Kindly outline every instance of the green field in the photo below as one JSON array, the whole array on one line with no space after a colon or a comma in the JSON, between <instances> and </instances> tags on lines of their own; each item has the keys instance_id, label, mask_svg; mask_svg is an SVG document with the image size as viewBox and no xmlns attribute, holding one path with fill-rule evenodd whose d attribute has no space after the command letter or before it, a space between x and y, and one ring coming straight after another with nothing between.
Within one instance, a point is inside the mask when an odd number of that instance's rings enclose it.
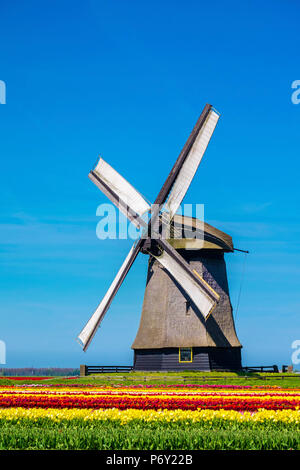
<instances>
[{"instance_id":1,"label":"green field","mask_svg":"<svg viewBox=\"0 0 300 470\"><path fill-rule=\"evenodd\" d=\"M140 372L120 373L98 374L77 378L67 378L57 377L39 381L23 380L10 380L3 377L0 381L0 385L12 385L37 383L65 384L89 384L97 386L106 385L135 385L139 384L162 385L185 384L206 384L268 386L279 386L285 388L300 387L300 374L260 373L196 372L185 371L177 373L173 372Z\"/></svg>"},{"instance_id":2,"label":"green field","mask_svg":"<svg viewBox=\"0 0 300 470\"><path fill-rule=\"evenodd\" d=\"M285 450L291 449L300 450L300 429L295 427L287 427L283 425L270 426L237 424L218 425L214 423L213 428L199 423L185 427L170 423L166 424L153 423L149 424L134 423L123 425L113 422L86 423L81 421L73 422L52 423L48 421L35 423L29 421L24 423L8 423L0 421L0 449L72 449L125 450L140 449L157 450Z\"/></svg>"}]
</instances>

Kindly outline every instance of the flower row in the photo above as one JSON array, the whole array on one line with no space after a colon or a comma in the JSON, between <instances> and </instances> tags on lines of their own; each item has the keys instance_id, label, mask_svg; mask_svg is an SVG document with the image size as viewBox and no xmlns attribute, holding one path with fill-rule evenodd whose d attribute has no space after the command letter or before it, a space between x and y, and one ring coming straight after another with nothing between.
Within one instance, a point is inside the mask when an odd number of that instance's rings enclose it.
<instances>
[{"instance_id":1,"label":"flower row","mask_svg":"<svg viewBox=\"0 0 300 470\"><path fill-rule=\"evenodd\" d=\"M16 377L8 376L0 376L0 379L5 380L16 380L23 381L28 380L32 381L49 380L55 378L52 376L36 376L38 377L30 376L14 376Z\"/></svg>"},{"instance_id":2,"label":"flower row","mask_svg":"<svg viewBox=\"0 0 300 470\"><path fill-rule=\"evenodd\" d=\"M140 409L144 410L149 409L189 410L206 409L222 409L242 411L255 411L261 408L272 410L285 409L295 409L299 408L300 402L298 397L263 397L257 396L253 397L211 396L183 397L174 396L170 397L166 396L122 396L84 395L80 394L76 395L33 395L14 394L8 395L0 394L0 408L20 407L29 408L87 408L98 409L102 408L135 409Z\"/></svg>"},{"instance_id":3,"label":"flower row","mask_svg":"<svg viewBox=\"0 0 300 470\"><path fill-rule=\"evenodd\" d=\"M206 422L224 421L256 423L284 423L296 425L300 424L300 410L259 410L254 413L247 412L242 413L232 410L206 410L186 411L178 409L176 410L146 410L130 409L126 410L112 409L101 409L97 410L89 409L49 409L35 408L31 409L21 408L10 408L8 409L0 409L0 420L16 421L27 420L37 421L47 419L57 422L67 420L102 421L113 420L120 421L122 425L134 420L138 420L146 422L183 422L187 423Z\"/></svg>"},{"instance_id":4,"label":"flower row","mask_svg":"<svg viewBox=\"0 0 300 470\"><path fill-rule=\"evenodd\" d=\"M1 385L1 389L18 388L29 388L34 387L43 388L61 388L98 389L130 389L134 390L147 389L175 389L173 390L182 389L205 389L244 390L289 390L300 391L300 388L295 388L283 389L282 387L275 385L266 386L262 385L255 386L251 385L237 385L215 384L138 384L134 384L126 385L118 383L109 385L97 385L89 383L79 383L75 384L71 383L59 383L55 384L49 383L29 384L7 385ZM9 377L1 377L4 379L13 379ZM22 380L23 378L19 376L18 380ZM41 378L37 378L36 380L41 380ZM68 379L69 377L64 378Z\"/></svg>"},{"instance_id":5,"label":"flower row","mask_svg":"<svg viewBox=\"0 0 300 470\"><path fill-rule=\"evenodd\" d=\"M141 390L109 390L105 389L85 390L72 390L65 388L67 389L52 390L43 389L39 390L25 389L0 389L0 396L11 395L43 395L60 396L64 395L89 396L117 396L121 397L126 396L130 397L131 396L135 397L139 396L144 397L176 397L180 398L207 397L256 397L265 398L280 397L285 398L285 397L298 399L300 405L300 392L286 391L245 391L234 392L230 390L226 391L218 391L220 392L205 390L207 391L173 391L157 390L153 391Z\"/></svg>"}]
</instances>

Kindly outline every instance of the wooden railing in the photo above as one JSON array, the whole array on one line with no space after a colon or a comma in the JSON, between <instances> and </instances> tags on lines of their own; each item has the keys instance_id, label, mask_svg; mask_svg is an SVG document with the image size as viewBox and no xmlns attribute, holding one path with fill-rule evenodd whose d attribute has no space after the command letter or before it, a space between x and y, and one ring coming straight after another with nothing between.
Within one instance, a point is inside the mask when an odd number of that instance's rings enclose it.
<instances>
[{"instance_id":1,"label":"wooden railing","mask_svg":"<svg viewBox=\"0 0 300 470\"><path fill-rule=\"evenodd\" d=\"M269 372L278 373L279 371L278 367L277 365L274 365L270 366L247 366L242 368L243 371L250 372Z\"/></svg>"},{"instance_id":2,"label":"wooden railing","mask_svg":"<svg viewBox=\"0 0 300 470\"><path fill-rule=\"evenodd\" d=\"M106 373L120 373L118 372L126 373L130 372L133 370L133 366L96 366L80 365L80 376L85 376L93 374Z\"/></svg>"},{"instance_id":3,"label":"wooden railing","mask_svg":"<svg viewBox=\"0 0 300 470\"><path fill-rule=\"evenodd\" d=\"M277 380L281 380L291 378L300 380L300 374L296 375L296 374L291 375L286 373L283 374L273 375L257 375L251 376L247 375L243 376L228 376L221 375L217 376L211 375L188 376L168 375L170 376L158 375L160 376L150 375L145 376L143 375L130 375L130 377L127 375L105 375L102 380L108 381L112 381L116 380L119 382L126 381L142 383L149 382L153 382L157 381L160 383L168 383L170 380L174 382L175 381L178 383L200 383L213 381L217 381L228 383L232 382L232 380L236 381L243 380L247 380L247 379L251 381L256 380L260 381Z\"/></svg>"},{"instance_id":4,"label":"wooden railing","mask_svg":"<svg viewBox=\"0 0 300 470\"><path fill-rule=\"evenodd\" d=\"M104 378L105 380L132 381L146 382L151 381L155 381L157 380L166 383L170 380L174 380L185 383L202 381L219 381L242 380L248 379L267 380L274 379L282 380L286 378L293 378L300 379L300 374L295 374L291 375L286 371L282 374L274 374L274 372L278 372L278 368L274 370L274 366L244 367L243 372L263 372L267 369L271 369L271 375L234 375L236 376L228 375L214 375L213 372L206 375L198 374L188 376L184 375L163 375L161 372L158 376L153 374L147 375L140 375L130 374L129 378L127 374L133 370L133 366L94 366L80 365L80 376L87 376L93 374L106 374ZM118 373L118 375L108 376L109 372L113 374ZM124 373L127 375L119 375Z\"/></svg>"}]
</instances>

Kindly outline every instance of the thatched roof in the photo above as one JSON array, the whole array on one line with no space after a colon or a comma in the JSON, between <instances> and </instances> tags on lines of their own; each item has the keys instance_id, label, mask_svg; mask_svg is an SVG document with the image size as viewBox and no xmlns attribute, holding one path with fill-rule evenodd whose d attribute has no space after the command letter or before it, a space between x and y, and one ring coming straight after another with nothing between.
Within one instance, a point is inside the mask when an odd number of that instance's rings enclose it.
<instances>
[{"instance_id":1,"label":"thatched roof","mask_svg":"<svg viewBox=\"0 0 300 470\"><path fill-rule=\"evenodd\" d=\"M179 215L175 215L171 225L174 225L175 238L170 240L175 249L219 249L228 252L233 252L233 244L231 236L212 226L207 223L195 218Z\"/></svg>"}]
</instances>

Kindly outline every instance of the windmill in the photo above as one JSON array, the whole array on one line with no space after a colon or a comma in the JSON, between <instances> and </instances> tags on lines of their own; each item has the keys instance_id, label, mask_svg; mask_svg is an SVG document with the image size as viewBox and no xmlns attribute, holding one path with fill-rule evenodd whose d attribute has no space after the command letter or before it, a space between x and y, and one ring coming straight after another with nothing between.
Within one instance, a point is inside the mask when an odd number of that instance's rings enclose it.
<instances>
[{"instance_id":1,"label":"windmill","mask_svg":"<svg viewBox=\"0 0 300 470\"><path fill-rule=\"evenodd\" d=\"M150 254L147 283L139 331L132 347L135 353L134 368L138 370L181 369L195 369L208 370L212 368L227 369L232 368L237 369L241 367L240 344L236 335L233 319L223 253L233 251L231 237L207 224L201 225L197 219L178 216L177 212L201 161L219 118L219 113L208 103L204 108L190 135L152 206L118 173L101 158L95 167L88 175L91 180L128 218L137 227L143 230L142 236L133 245L111 285L96 310L77 337L85 352L88 348L98 328L139 252ZM186 238L186 229L199 233L204 242L199 249L194 232L192 241ZM213 265L213 269L205 269L207 264ZM183 304L185 309L185 315L181 315ZM188 241L193 246L187 250Z\"/></svg>"}]
</instances>

